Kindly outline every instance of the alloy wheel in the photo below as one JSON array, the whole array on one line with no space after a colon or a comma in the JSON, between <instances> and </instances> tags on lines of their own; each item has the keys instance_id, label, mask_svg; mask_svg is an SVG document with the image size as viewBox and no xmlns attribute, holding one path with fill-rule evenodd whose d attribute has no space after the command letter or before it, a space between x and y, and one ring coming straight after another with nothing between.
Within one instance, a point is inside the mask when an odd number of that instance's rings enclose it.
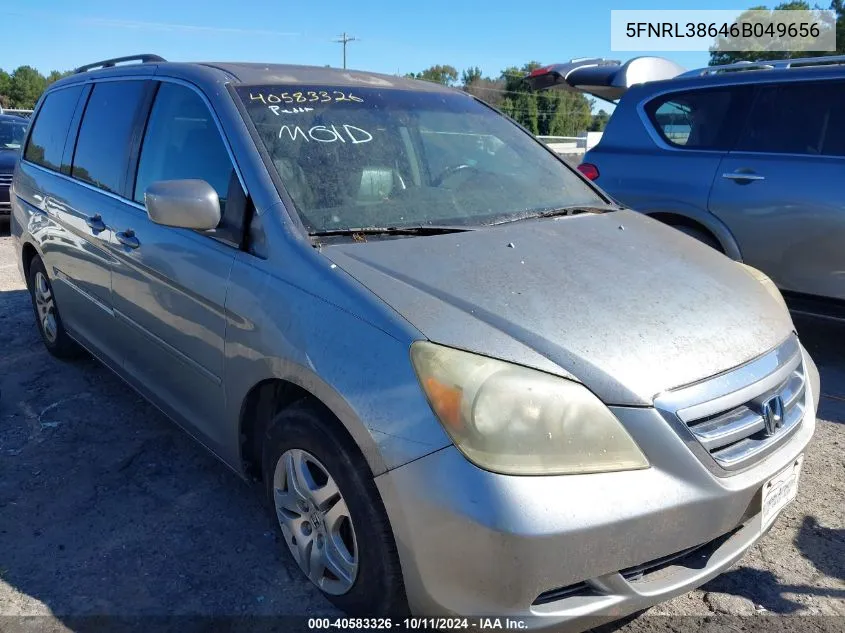
<instances>
[{"instance_id":1,"label":"alloy wheel","mask_svg":"<svg viewBox=\"0 0 845 633\"><path fill-rule=\"evenodd\" d=\"M42 330L46 339L51 343L55 343L58 335L58 331L55 305L50 284L45 275L40 271L35 274L34 292L37 314Z\"/></svg>"},{"instance_id":2,"label":"alloy wheel","mask_svg":"<svg viewBox=\"0 0 845 633\"><path fill-rule=\"evenodd\" d=\"M309 452L299 449L289 449L282 454L276 465L273 480L273 496L276 513L286 543L298 565L313 583L328 594L341 595L351 590L357 576L359 560L356 535L347 504L337 485L324 465Z\"/></svg>"}]
</instances>

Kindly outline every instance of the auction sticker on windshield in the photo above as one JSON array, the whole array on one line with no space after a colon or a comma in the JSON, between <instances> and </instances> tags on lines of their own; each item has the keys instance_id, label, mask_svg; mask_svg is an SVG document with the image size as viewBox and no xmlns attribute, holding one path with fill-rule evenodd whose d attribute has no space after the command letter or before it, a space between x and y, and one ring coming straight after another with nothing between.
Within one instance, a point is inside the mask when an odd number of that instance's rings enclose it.
<instances>
[{"instance_id":1,"label":"auction sticker on windshield","mask_svg":"<svg viewBox=\"0 0 845 633\"><path fill-rule=\"evenodd\" d=\"M781 510L796 497L800 473L803 462L803 455L800 455L785 469L776 475L765 484L762 491L762 512L761 529L765 531Z\"/></svg>"}]
</instances>

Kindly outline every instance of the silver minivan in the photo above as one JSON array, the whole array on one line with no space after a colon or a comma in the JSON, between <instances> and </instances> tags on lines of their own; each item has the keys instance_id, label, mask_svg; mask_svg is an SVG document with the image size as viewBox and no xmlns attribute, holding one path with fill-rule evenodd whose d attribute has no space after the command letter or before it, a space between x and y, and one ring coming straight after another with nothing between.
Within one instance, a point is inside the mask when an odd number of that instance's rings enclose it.
<instances>
[{"instance_id":1,"label":"silver minivan","mask_svg":"<svg viewBox=\"0 0 845 633\"><path fill-rule=\"evenodd\" d=\"M93 64L52 85L39 101L13 181L11 230L45 346L65 359L85 348L238 473L261 478L286 547L309 581L346 612L402 624L408 616L516 617L532 628L582 628L625 615L696 587L729 567L762 537L797 491L803 453L814 429L820 380L776 288L766 277L641 214L621 208L512 121L467 94L439 85L362 72L264 64L172 63L148 55Z\"/></svg>"}]
</instances>

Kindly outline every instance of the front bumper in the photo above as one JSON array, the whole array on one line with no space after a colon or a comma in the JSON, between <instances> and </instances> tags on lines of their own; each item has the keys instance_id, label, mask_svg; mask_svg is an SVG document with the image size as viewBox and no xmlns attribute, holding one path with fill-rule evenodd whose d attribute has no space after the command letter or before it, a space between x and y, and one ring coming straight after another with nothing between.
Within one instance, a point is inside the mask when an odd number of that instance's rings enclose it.
<instances>
[{"instance_id":1,"label":"front bumper","mask_svg":"<svg viewBox=\"0 0 845 633\"><path fill-rule=\"evenodd\" d=\"M651 469L629 472L543 477L514 477L487 472L472 465L451 446L376 478L396 536L410 608L415 614L512 617L523 618L530 628L583 629L627 615L695 588L731 566L761 537L761 485L802 454L815 428L814 404L810 403L798 431L776 451L746 471L720 478L709 471L654 408L612 408L651 461ZM683 558L665 559L699 546Z\"/></svg>"}]
</instances>

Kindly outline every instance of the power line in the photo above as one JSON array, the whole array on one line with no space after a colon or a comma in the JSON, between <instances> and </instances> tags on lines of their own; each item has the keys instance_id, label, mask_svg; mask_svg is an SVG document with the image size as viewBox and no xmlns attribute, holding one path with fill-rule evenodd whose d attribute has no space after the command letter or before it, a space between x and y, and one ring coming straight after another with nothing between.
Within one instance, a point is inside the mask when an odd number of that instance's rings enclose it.
<instances>
[{"instance_id":1,"label":"power line","mask_svg":"<svg viewBox=\"0 0 845 633\"><path fill-rule=\"evenodd\" d=\"M348 36L345 31L340 37L340 39L332 40L336 43L342 44L343 52L343 69L346 69L346 48L348 43L354 41L358 41L358 39L352 36Z\"/></svg>"}]
</instances>

